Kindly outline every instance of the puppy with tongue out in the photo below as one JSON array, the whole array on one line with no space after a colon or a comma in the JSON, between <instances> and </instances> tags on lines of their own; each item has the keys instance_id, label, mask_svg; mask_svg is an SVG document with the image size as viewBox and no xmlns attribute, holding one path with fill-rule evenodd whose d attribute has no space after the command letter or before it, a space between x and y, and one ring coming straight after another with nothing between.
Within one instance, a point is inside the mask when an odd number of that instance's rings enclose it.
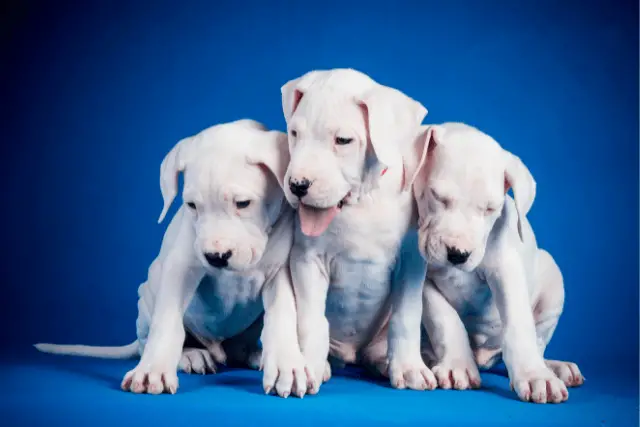
<instances>
[{"instance_id":1,"label":"puppy with tongue out","mask_svg":"<svg viewBox=\"0 0 640 427\"><path fill-rule=\"evenodd\" d=\"M290 262L297 304L299 341L306 363L305 373L293 373L306 376L307 392L316 394L322 382L330 377L329 356L340 362L363 364L388 377L394 387L424 390L436 387L436 378L423 362L420 353L420 330L425 263L421 260L417 243L417 213L409 190L422 160L419 155L425 143L414 138L427 111L421 104L395 89L379 84L363 73L349 68L310 72L282 86L282 103L287 126L291 160L285 178L285 193L288 201L297 211L297 226Z\"/></svg>"},{"instance_id":2,"label":"puppy with tongue out","mask_svg":"<svg viewBox=\"0 0 640 427\"><path fill-rule=\"evenodd\" d=\"M321 208L315 207L301 203L298 208L301 230L307 236L316 237L321 235L328 228L332 221L341 209L344 203L344 198L337 205L326 208Z\"/></svg>"}]
</instances>

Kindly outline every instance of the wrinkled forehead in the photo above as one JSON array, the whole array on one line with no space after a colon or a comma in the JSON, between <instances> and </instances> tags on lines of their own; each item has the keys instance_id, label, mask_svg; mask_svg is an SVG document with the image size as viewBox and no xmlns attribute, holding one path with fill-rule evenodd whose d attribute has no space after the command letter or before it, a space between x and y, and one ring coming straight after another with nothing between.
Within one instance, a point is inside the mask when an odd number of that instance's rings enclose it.
<instances>
[{"instance_id":1,"label":"wrinkled forehead","mask_svg":"<svg viewBox=\"0 0 640 427\"><path fill-rule=\"evenodd\" d=\"M364 112L357 104L354 97L342 92L328 89L311 91L305 93L290 120L289 127L303 133L308 132L313 134L334 133L345 130L361 134L365 132Z\"/></svg>"},{"instance_id":2,"label":"wrinkled forehead","mask_svg":"<svg viewBox=\"0 0 640 427\"><path fill-rule=\"evenodd\" d=\"M453 197L480 200L500 200L504 194L504 169L503 158L498 151L481 149L472 146L452 143L448 144L437 146L433 153L433 158L431 165L430 181L435 190Z\"/></svg>"},{"instance_id":3,"label":"wrinkled forehead","mask_svg":"<svg viewBox=\"0 0 640 427\"><path fill-rule=\"evenodd\" d=\"M267 196L273 189L274 185L266 172L260 166L248 163L245 156L218 151L214 151L200 156L195 159L187 166L184 176L184 194L198 194L201 198L236 197L242 197L261 198Z\"/></svg>"}]
</instances>

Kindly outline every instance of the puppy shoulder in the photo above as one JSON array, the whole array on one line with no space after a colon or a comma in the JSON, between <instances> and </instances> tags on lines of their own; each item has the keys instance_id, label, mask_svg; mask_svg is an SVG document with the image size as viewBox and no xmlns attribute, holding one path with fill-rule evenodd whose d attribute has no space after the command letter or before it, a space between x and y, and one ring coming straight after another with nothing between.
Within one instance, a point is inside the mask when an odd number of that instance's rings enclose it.
<instances>
[{"instance_id":1,"label":"puppy shoulder","mask_svg":"<svg viewBox=\"0 0 640 427\"><path fill-rule=\"evenodd\" d=\"M175 250L180 250L179 245L185 246L185 242L181 241L184 239L179 239L180 234L185 232L185 229L191 219L183 206L181 206L171 219L162 238L160 252L158 258L162 259L166 258L169 253Z\"/></svg>"},{"instance_id":2,"label":"puppy shoulder","mask_svg":"<svg viewBox=\"0 0 640 427\"><path fill-rule=\"evenodd\" d=\"M514 201L511 196L506 195L502 213L495 223L490 233L487 243L483 265L487 268L492 269L496 268L497 263L501 263L508 259L514 261L521 258L520 255L528 241L534 238L531 232L525 234L525 242L521 241L518 231L518 216ZM527 222L527 229L530 230Z\"/></svg>"}]
</instances>

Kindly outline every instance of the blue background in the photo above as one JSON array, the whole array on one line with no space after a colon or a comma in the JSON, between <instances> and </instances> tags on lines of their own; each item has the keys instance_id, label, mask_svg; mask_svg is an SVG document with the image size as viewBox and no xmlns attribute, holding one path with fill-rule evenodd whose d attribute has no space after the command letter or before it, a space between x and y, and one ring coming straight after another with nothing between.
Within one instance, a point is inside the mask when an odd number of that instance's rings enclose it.
<instances>
[{"instance_id":1,"label":"blue background","mask_svg":"<svg viewBox=\"0 0 640 427\"><path fill-rule=\"evenodd\" d=\"M0 315L2 352L0 412L37 424L48 418L83 422L158 423L192 419L218 424L250 422L355 422L456 424L480 417L480 422L616 425L638 424L638 5L632 1L460 1L432 2L415 0L376 5L370 2L303 1L173 2L159 1L15 2L2 21L0 102L3 200ZM121 377L136 362L87 360L36 354L29 344L40 341L97 344L123 344L135 337L136 290L158 250L164 227L155 223L160 211L159 166L164 155L178 140L216 123L249 117L284 130L279 88L287 81L315 68L353 67L418 99L430 110L425 122L464 121L481 128L523 159L538 182L538 196L529 216L541 245L553 254L565 275L566 307L547 355L580 363L587 378L585 387L572 391L568 404L540 407L515 401L503 376L485 375L485 389L478 392L397 392L377 383L353 379L353 370L329 383L318 397L285 401L261 396L259 374L232 370L215 377L182 379L178 396L137 396L116 391Z\"/></svg>"}]
</instances>

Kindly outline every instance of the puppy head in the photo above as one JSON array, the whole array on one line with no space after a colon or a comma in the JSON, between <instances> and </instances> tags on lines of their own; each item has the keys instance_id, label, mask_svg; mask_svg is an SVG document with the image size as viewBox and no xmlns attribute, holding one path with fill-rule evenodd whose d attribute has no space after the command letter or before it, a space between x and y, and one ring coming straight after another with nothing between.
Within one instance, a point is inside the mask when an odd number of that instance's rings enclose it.
<instances>
[{"instance_id":1,"label":"puppy head","mask_svg":"<svg viewBox=\"0 0 640 427\"><path fill-rule=\"evenodd\" d=\"M177 193L177 180L179 172L184 172L183 198L187 217L192 221L195 231L194 248L200 262L210 271L221 269L241 271L254 267L262 258L271 228L279 216L284 197L281 187L289 157L287 148L286 134L275 131L268 131L255 121L242 120L211 127L194 136L181 140L167 155L162 163L160 180L164 206L158 222L163 220Z\"/></svg>"},{"instance_id":2,"label":"puppy head","mask_svg":"<svg viewBox=\"0 0 640 427\"><path fill-rule=\"evenodd\" d=\"M518 231L522 239L521 223L531 207L535 196L535 180L519 158L501 148L497 142L487 135L472 127L455 122L442 125L423 128L419 136L424 142L423 148L426 153L424 165L419 171L413 188L420 216L419 240L421 253L429 261L438 265L453 266L464 271L473 271L484 258L488 237L498 218L502 216L507 190L513 190L518 217Z\"/></svg>"},{"instance_id":3,"label":"puppy head","mask_svg":"<svg viewBox=\"0 0 640 427\"><path fill-rule=\"evenodd\" d=\"M291 205L298 208L303 233L310 236L318 236L324 232L345 203L354 203L361 194L374 186L386 167L403 167L402 144L414 135L427 112L421 104L398 91L378 84L366 75L351 69L337 69L326 71L313 71L282 86L282 105L288 128L288 137L291 160L285 176L285 194Z\"/></svg>"}]
</instances>

